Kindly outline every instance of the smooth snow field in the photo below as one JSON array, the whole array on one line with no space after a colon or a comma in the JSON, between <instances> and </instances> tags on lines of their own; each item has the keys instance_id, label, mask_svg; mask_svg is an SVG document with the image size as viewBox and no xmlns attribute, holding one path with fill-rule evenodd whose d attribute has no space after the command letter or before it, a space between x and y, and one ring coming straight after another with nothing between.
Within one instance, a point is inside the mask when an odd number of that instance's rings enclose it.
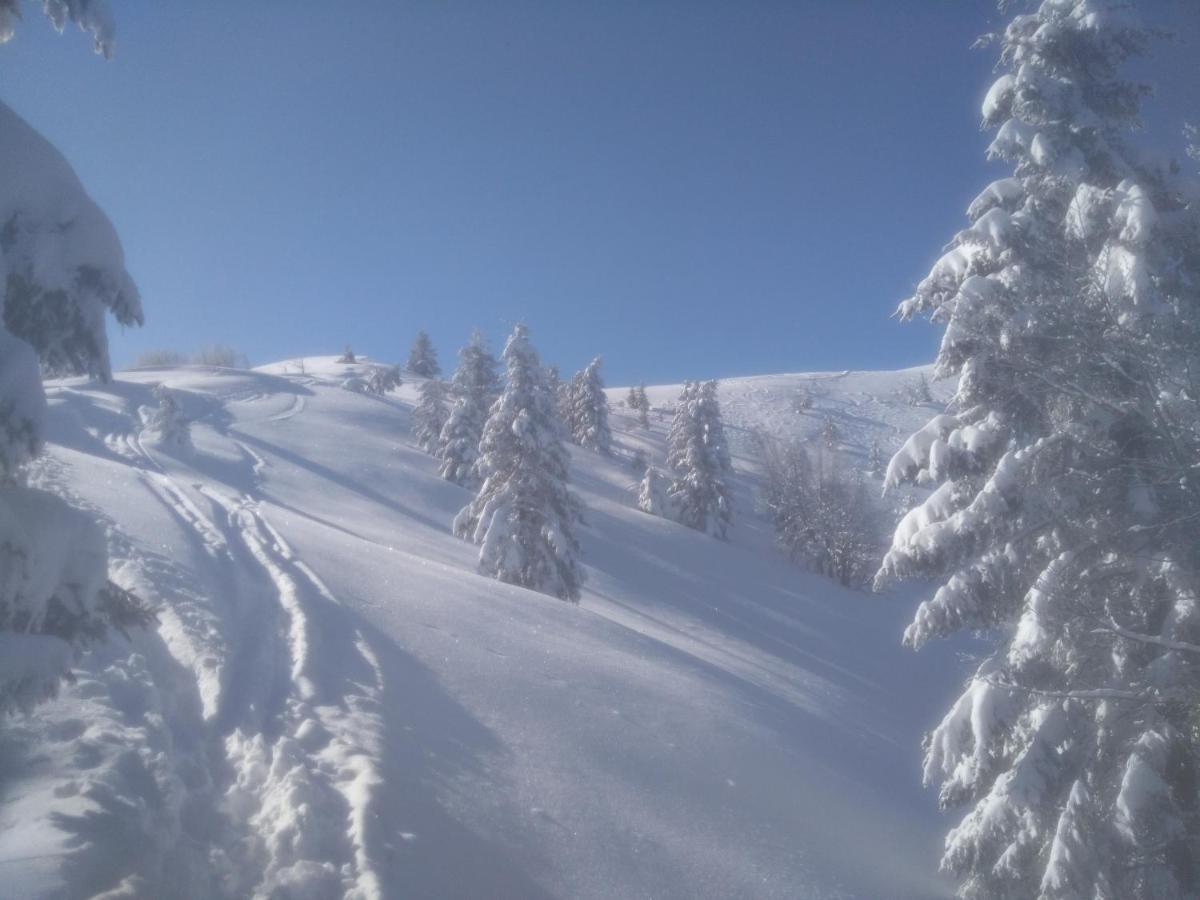
<instances>
[{"instance_id":1,"label":"smooth snow field","mask_svg":"<svg viewBox=\"0 0 1200 900\"><path fill-rule=\"evenodd\" d=\"M920 742L960 683L960 646L905 651L899 640L921 592L879 595L850 591L793 567L773 548L769 525L755 507L754 428L809 435L831 416L849 453L862 458L874 440L889 453L938 409L898 396L917 371L725 379L720 395L738 472L734 526L726 543L637 511L629 453L640 447L659 463L676 387L649 387L653 427L645 433L621 406L625 389L611 389L616 452L610 459L572 447L572 487L587 506L580 534L587 581L578 607L476 575L477 548L452 536L449 523L471 494L436 477L436 461L416 448L409 429L419 378L382 399L342 388L355 369L324 356L243 371L200 367L131 370L107 386L75 379L48 383L51 446L35 478L105 519L116 581L159 608L159 627L92 650L57 700L8 722L0 737L5 774L0 812L0 895L7 897L550 898L931 898L951 894L936 872L946 822L920 781ZM140 411L159 382L175 390L192 425L193 450L170 451L143 440ZM796 412L793 397L802 383L812 392L813 408Z\"/></svg>"}]
</instances>

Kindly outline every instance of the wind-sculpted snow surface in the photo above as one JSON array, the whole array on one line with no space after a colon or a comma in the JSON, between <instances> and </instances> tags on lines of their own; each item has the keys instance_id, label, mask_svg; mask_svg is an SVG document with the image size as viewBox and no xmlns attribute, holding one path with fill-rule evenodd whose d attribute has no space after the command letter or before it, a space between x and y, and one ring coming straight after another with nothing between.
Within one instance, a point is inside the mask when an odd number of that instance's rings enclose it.
<instances>
[{"instance_id":1,"label":"wind-sculpted snow surface","mask_svg":"<svg viewBox=\"0 0 1200 900\"><path fill-rule=\"evenodd\" d=\"M12 896L87 896L107 890L140 897L936 897L949 893L935 873L943 824L919 784L919 735L934 723L958 664L944 646L914 656L899 645L914 599L850 593L784 564L753 507L754 460L733 431L762 427L799 430L836 413L849 451L864 453L867 436L898 434L929 414L899 398L908 373L734 380L720 386L734 453L735 524L726 543L639 511L629 455L638 448L661 467L666 416L652 412L650 430L614 403L614 456L575 451L570 479L588 510L579 534L587 577L579 607L476 575L476 547L453 538L449 522L471 495L443 478L409 431L421 378L384 397L352 393L340 386L372 363L338 364L330 357L285 362L253 372L197 367L126 372L109 386L70 380L50 384L48 454L37 480L90 511L103 510L114 580L160 608L159 628L90 652L60 697L0 730L0 871ZM140 414L161 382L190 424L191 452L180 454L143 440ZM811 414L794 412L791 396L802 386L820 389ZM654 407L670 405L676 390L648 388Z\"/></svg>"}]
</instances>

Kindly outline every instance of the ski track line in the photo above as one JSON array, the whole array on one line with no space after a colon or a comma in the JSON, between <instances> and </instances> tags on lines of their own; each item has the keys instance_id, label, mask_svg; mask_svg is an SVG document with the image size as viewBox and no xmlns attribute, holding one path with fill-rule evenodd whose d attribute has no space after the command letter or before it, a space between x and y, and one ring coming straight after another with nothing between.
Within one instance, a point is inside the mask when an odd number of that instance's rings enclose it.
<instances>
[{"instance_id":1,"label":"ski track line","mask_svg":"<svg viewBox=\"0 0 1200 900\"><path fill-rule=\"evenodd\" d=\"M345 621L341 603L309 565L296 558L291 547L265 517L253 497L232 498L200 485L200 492L225 510L241 542L272 584L285 621L286 645L291 661L292 696L286 700L280 737L267 752L272 757L271 774L257 786L259 812L249 817L250 823L271 832L278 819L287 830L299 827L286 821L294 810L277 808L272 798L277 788L274 759L286 753L291 768L281 775L289 783L301 778L311 791L336 793L344 816L352 860L328 859L310 860L342 870L344 864L355 873L344 885L347 897L376 898L384 894L370 849L374 797L382 781L378 763L382 750L381 698L384 686L381 667L360 632ZM369 677L357 681L335 670L356 664ZM268 881L281 861L269 858L265 869ZM329 735L323 747L313 747L315 736ZM296 750L302 747L310 751L298 760ZM296 766L304 766L305 772L298 776Z\"/></svg>"},{"instance_id":2,"label":"ski track line","mask_svg":"<svg viewBox=\"0 0 1200 900\"><path fill-rule=\"evenodd\" d=\"M295 394L292 405L286 410L280 413L268 417L261 421L274 422L283 421L298 415L303 412L306 407L306 401L304 396L300 394Z\"/></svg>"},{"instance_id":3,"label":"ski track line","mask_svg":"<svg viewBox=\"0 0 1200 900\"><path fill-rule=\"evenodd\" d=\"M271 632L282 631L281 656L287 657L287 684L246 707L266 715L255 730L246 719L224 741L226 760L236 775L226 795L242 830L263 846L246 886L256 896L268 897L315 865L326 891L361 900L384 897L383 887L371 849L375 816L373 801L383 782L378 765L382 754L382 667L360 632L347 621L341 603L312 568L302 561L249 495L232 497L199 482L191 486L224 514L228 527L224 529L208 517L132 431L104 439L132 460L144 485L188 528L198 535L208 555L234 566L253 560L250 582L264 575L277 604L274 626L270 609L247 612L245 645L256 654L272 654ZM320 619L322 658L314 662L314 619ZM273 420L288 419L304 410L303 397L297 397L293 407ZM256 475L267 461L239 443L253 461ZM237 590L236 604L246 606L256 592ZM338 674L338 669L358 668L365 677L355 679ZM342 834L330 834L329 824L340 816L345 825ZM230 661L244 655L237 646L229 646ZM233 541L246 553L234 554Z\"/></svg>"}]
</instances>

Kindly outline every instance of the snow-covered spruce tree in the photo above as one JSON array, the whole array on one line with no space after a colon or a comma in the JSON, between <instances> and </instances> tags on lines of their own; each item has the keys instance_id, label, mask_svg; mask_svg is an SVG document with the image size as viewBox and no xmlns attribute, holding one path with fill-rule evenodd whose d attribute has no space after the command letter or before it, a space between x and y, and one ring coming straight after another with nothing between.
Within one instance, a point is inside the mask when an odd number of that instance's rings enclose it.
<instances>
[{"instance_id":1,"label":"snow-covered spruce tree","mask_svg":"<svg viewBox=\"0 0 1200 900\"><path fill-rule=\"evenodd\" d=\"M452 377L451 388L454 403L440 436L435 454L442 462L440 476L459 485L470 486L474 485L474 465L478 456L479 444L489 410L497 395L498 383L495 359L488 350L481 334L477 331L472 334L470 342L459 352L459 365Z\"/></svg>"},{"instance_id":2,"label":"snow-covered spruce tree","mask_svg":"<svg viewBox=\"0 0 1200 900\"><path fill-rule=\"evenodd\" d=\"M1012 163L1013 175L991 184L968 209L970 223L898 312L905 318L926 313L945 327L935 375L958 378L953 414L939 415L907 441L888 466L887 485L908 481L939 485L926 502L903 517L876 580L938 576L943 584L919 609L904 638L911 647L961 631L984 631L995 643L926 745L924 779L939 785L942 805L967 809L946 840L943 867L959 879L962 897L998 898L1194 898L1200 888L1195 708L1200 692L1200 468L1200 213L1182 202L1173 174L1142 164L1126 142L1147 89L1122 77L1122 63L1145 48L1148 34L1116 0L1048 0L1012 20L1000 38L1002 70L983 103L984 124L997 130L989 155Z\"/></svg>"},{"instance_id":3,"label":"snow-covered spruce tree","mask_svg":"<svg viewBox=\"0 0 1200 900\"><path fill-rule=\"evenodd\" d=\"M108 581L105 533L92 517L47 492L28 487L25 468L42 448L46 403L39 370L86 373L105 381L111 377L104 317L109 311L123 324L141 324L142 312L137 290L125 269L122 249L111 223L89 198L65 158L8 107L0 103L0 295L4 317L0 325L0 660L0 713L27 708L52 695L78 650L105 637L109 629L147 622L151 617L130 594ZM50 3L45 8L58 28L71 20L92 33L98 51L108 56L112 47L112 23L97 5ZM12 37L19 10L14 0L1 0L0 5L0 43Z\"/></svg>"},{"instance_id":4,"label":"snow-covered spruce tree","mask_svg":"<svg viewBox=\"0 0 1200 900\"><path fill-rule=\"evenodd\" d=\"M156 405L142 408L143 428L143 440L157 445L168 452L189 453L193 449L190 430L190 421L184 413L176 394L164 385L159 384L152 390Z\"/></svg>"},{"instance_id":5,"label":"snow-covered spruce tree","mask_svg":"<svg viewBox=\"0 0 1200 900\"><path fill-rule=\"evenodd\" d=\"M581 392L584 373L581 369L573 375L570 379L559 386L556 399L556 404L566 437L571 442L575 441L577 409L576 404L576 399Z\"/></svg>"},{"instance_id":6,"label":"snow-covered spruce tree","mask_svg":"<svg viewBox=\"0 0 1200 900\"><path fill-rule=\"evenodd\" d=\"M481 545L478 569L486 575L574 602L578 600L583 576L577 561L579 547L573 531L579 505L567 490L568 454L562 443L553 398L546 385L544 373L524 325L516 325L503 353L508 380L486 423L476 469L483 483L476 497L454 518L454 534Z\"/></svg>"},{"instance_id":7,"label":"snow-covered spruce tree","mask_svg":"<svg viewBox=\"0 0 1200 900\"><path fill-rule=\"evenodd\" d=\"M717 396L717 382L710 381L702 384L689 383L685 386L668 438L668 466L674 477L669 493L675 519L688 527L724 538L732 519L732 497L725 478L732 468Z\"/></svg>"},{"instance_id":8,"label":"snow-covered spruce tree","mask_svg":"<svg viewBox=\"0 0 1200 900\"><path fill-rule=\"evenodd\" d=\"M581 447L605 454L611 453L612 437L608 419L609 409L600 371L602 360L598 355L572 381L571 414L570 424L572 441Z\"/></svg>"},{"instance_id":9,"label":"snow-covered spruce tree","mask_svg":"<svg viewBox=\"0 0 1200 900\"><path fill-rule=\"evenodd\" d=\"M436 352L431 340L425 330L420 330L417 335L411 348L407 365L408 371L421 377L434 378L441 374Z\"/></svg>"},{"instance_id":10,"label":"snow-covered spruce tree","mask_svg":"<svg viewBox=\"0 0 1200 900\"><path fill-rule=\"evenodd\" d=\"M634 408L638 415L638 420L641 427L647 431L650 427L649 415L650 409L650 403L643 384L638 386L636 389L631 389L631 393L635 404Z\"/></svg>"},{"instance_id":11,"label":"snow-covered spruce tree","mask_svg":"<svg viewBox=\"0 0 1200 900\"><path fill-rule=\"evenodd\" d=\"M419 401L413 413L413 434L419 446L428 453L433 453L437 450L441 434L450 414L447 402L447 388L446 383L437 378L428 378L418 389Z\"/></svg>"}]
</instances>

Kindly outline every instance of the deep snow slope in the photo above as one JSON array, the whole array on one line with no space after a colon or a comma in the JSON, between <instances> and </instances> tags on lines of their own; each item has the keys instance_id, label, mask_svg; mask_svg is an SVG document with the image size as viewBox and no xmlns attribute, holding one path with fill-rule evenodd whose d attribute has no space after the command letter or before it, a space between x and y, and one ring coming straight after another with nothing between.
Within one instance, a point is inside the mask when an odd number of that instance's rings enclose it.
<instances>
[{"instance_id":1,"label":"deep snow slope","mask_svg":"<svg viewBox=\"0 0 1200 900\"><path fill-rule=\"evenodd\" d=\"M640 446L660 461L666 417L644 433L617 406L618 454L610 460L574 448L572 478L588 509L581 535L588 582L578 607L475 575L475 548L452 537L448 524L469 494L443 481L409 436L415 383L384 399L353 393L341 385L355 370L328 357L276 364L251 372L197 367L132 371L108 386L69 380L50 385L52 445L39 479L101 515L108 524L115 579L160 607L160 628L95 650L81 661L77 681L32 718L9 720L0 731L0 870L6 895L193 897L935 897L948 893L935 871L944 823L919 783L919 741L958 682L959 663L949 647L909 654L898 642L916 597L847 592L783 563L753 505L752 429L807 433L833 415L851 453L878 439L889 451L933 409L911 408L896 392L916 372L779 376L724 381L721 393L741 475L733 539L723 543L636 511L627 453ZM194 451L169 453L144 438L139 413L160 381L177 391L192 425ZM814 393L814 409L796 412L790 400L802 382ZM667 409L678 390L649 388L652 403Z\"/></svg>"}]
</instances>

